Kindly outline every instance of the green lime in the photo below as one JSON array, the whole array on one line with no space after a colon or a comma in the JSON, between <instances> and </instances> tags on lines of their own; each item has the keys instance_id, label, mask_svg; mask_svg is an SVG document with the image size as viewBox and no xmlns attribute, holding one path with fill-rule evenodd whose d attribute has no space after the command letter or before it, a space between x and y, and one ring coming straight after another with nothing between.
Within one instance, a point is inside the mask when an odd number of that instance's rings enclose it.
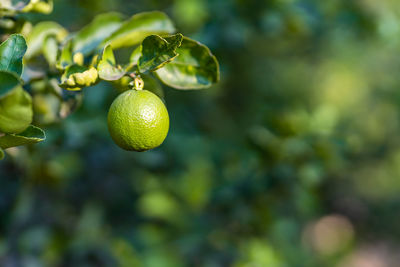
<instances>
[{"instance_id":1,"label":"green lime","mask_svg":"<svg viewBox=\"0 0 400 267\"><path fill-rule=\"evenodd\" d=\"M135 151L144 151L155 148L162 144L166 137L169 129L169 117L168 112L164 104L159 97L147 90L129 90L119 95L113 102L108 113L108 127L111 137L117 145L126 150Z\"/></svg>"}]
</instances>

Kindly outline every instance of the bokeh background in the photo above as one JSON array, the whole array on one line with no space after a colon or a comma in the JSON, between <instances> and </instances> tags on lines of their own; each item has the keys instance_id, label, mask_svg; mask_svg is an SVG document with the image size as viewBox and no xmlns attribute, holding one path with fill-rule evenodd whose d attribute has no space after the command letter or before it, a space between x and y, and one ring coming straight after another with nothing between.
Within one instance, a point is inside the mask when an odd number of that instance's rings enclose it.
<instances>
[{"instance_id":1,"label":"bokeh background","mask_svg":"<svg viewBox=\"0 0 400 267\"><path fill-rule=\"evenodd\" d=\"M83 104L75 113L62 122L45 126L47 141L27 148L9 149L6 159L0 163L0 265L7 267L71 266L174 267L186 266L283 267L394 267L400 265L400 2L395 0L147 0L55 0L55 11L49 15L28 15L32 21L54 20L72 31L78 30L101 12L118 11L128 16L141 11L160 10L171 16L180 32L207 44L219 60L221 67L221 82L209 89L197 91L179 91L164 87L165 98L171 119L171 128L166 141L161 147L145 153L125 152L114 145L107 131L106 118L108 107L119 92L106 83L85 89Z\"/></svg>"}]
</instances>

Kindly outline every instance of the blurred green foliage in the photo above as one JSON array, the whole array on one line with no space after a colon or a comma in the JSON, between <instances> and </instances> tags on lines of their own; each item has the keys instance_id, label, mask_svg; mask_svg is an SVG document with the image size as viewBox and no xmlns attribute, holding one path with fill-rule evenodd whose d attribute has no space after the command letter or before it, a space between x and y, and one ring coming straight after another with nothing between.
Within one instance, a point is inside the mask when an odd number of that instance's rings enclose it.
<instances>
[{"instance_id":1,"label":"blurred green foliage","mask_svg":"<svg viewBox=\"0 0 400 267\"><path fill-rule=\"evenodd\" d=\"M257 266L337 266L341 267L398 266L400 261L397 251L399 247L400 165L400 94L399 61L396 57L400 51L400 2L393 0L326 1L312 0L168 0L134 0L54 0L54 13L47 15L23 14L33 21L54 20L70 30L78 30L97 14L113 10L129 15L142 11L160 10L170 14L181 32L209 46L221 63L221 83L207 90L180 92L165 88L164 94L171 120L171 129L166 141L160 148L144 153L125 152L115 146L108 134L106 122L107 109L119 92L103 82L86 90L81 107L63 122L47 125L46 118L33 118L46 129L47 141L34 146L7 149L7 157L0 164L0 266L145 266L154 267L205 266L209 267L224 266L250 267Z\"/></svg>"}]
</instances>

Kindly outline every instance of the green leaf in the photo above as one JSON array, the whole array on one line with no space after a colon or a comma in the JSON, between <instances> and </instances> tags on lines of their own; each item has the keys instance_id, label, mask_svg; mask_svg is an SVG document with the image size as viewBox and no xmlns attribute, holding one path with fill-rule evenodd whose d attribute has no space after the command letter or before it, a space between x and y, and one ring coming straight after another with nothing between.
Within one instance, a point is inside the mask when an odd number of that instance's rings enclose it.
<instances>
[{"instance_id":1,"label":"green leaf","mask_svg":"<svg viewBox=\"0 0 400 267\"><path fill-rule=\"evenodd\" d=\"M4 152L0 147L0 160L4 159L5 155Z\"/></svg>"},{"instance_id":2,"label":"green leaf","mask_svg":"<svg viewBox=\"0 0 400 267\"><path fill-rule=\"evenodd\" d=\"M69 66L73 65L72 46L72 42L70 41L68 41L63 47L61 50L61 53L56 64L56 67L61 70L65 69Z\"/></svg>"},{"instance_id":3,"label":"green leaf","mask_svg":"<svg viewBox=\"0 0 400 267\"><path fill-rule=\"evenodd\" d=\"M7 134L5 135L0 137L0 148L4 149L12 147L24 145L33 144L43 141L46 137L44 131L36 126L31 125L28 127L22 132L18 134Z\"/></svg>"},{"instance_id":4,"label":"green leaf","mask_svg":"<svg viewBox=\"0 0 400 267\"><path fill-rule=\"evenodd\" d=\"M125 70L119 65L117 65L115 59L113 51L110 45L107 45L104 49L102 57L97 67L98 73L100 78L104 80L111 81L120 79L125 73Z\"/></svg>"},{"instance_id":5,"label":"green leaf","mask_svg":"<svg viewBox=\"0 0 400 267\"><path fill-rule=\"evenodd\" d=\"M66 29L65 29L60 25L54 22L50 21L46 21L38 23L34 26L31 32L27 37L27 42L28 48L25 57L28 59L33 57L40 53L42 48L42 45L46 38L51 35L56 37L57 41L60 42L64 40L68 33Z\"/></svg>"},{"instance_id":6,"label":"green leaf","mask_svg":"<svg viewBox=\"0 0 400 267\"><path fill-rule=\"evenodd\" d=\"M92 67L87 68L87 67L75 64L66 68L65 72L62 76L60 86L65 89L73 91L81 90L82 88L92 86L97 82L98 78L98 74L96 68Z\"/></svg>"},{"instance_id":7,"label":"green leaf","mask_svg":"<svg viewBox=\"0 0 400 267\"><path fill-rule=\"evenodd\" d=\"M184 36L181 46L175 50L179 55L173 61L155 72L162 82L171 87L184 90L193 89L201 89L206 88L219 81L219 67L217 59L215 57L205 45Z\"/></svg>"},{"instance_id":8,"label":"green leaf","mask_svg":"<svg viewBox=\"0 0 400 267\"><path fill-rule=\"evenodd\" d=\"M18 133L24 131L29 125L32 121L33 112L32 109L32 97L20 86L18 86L12 90L12 91L5 95L0 98L0 132L7 133Z\"/></svg>"},{"instance_id":9,"label":"green leaf","mask_svg":"<svg viewBox=\"0 0 400 267\"><path fill-rule=\"evenodd\" d=\"M21 81L19 77L13 72L4 71L0 71L0 97L4 96L6 94L12 90L14 88L21 83Z\"/></svg>"},{"instance_id":10,"label":"green leaf","mask_svg":"<svg viewBox=\"0 0 400 267\"><path fill-rule=\"evenodd\" d=\"M0 46L0 70L4 70L14 72L21 76L23 67L22 60L27 48L26 42L23 36L18 34L13 34L4 42Z\"/></svg>"},{"instance_id":11,"label":"green leaf","mask_svg":"<svg viewBox=\"0 0 400 267\"><path fill-rule=\"evenodd\" d=\"M110 13L102 14L95 17L93 21L79 31L73 39L73 53L80 52L85 55L87 55L94 51L99 45L102 42L121 26L122 15L118 13L112 12Z\"/></svg>"},{"instance_id":12,"label":"green leaf","mask_svg":"<svg viewBox=\"0 0 400 267\"><path fill-rule=\"evenodd\" d=\"M175 28L172 22L168 17L168 16L161 12L156 11L154 12L146 12L137 14L133 16L128 20L122 24L120 28L117 30L108 38L103 42L102 46L105 46L105 44L110 44L114 49L131 46L138 44L146 37L152 34L169 34L174 32Z\"/></svg>"},{"instance_id":13,"label":"green leaf","mask_svg":"<svg viewBox=\"0 0 400 267\"><path fill-rule=\"evenodd\" d=\"M55 66L57 61L58 49L58 43L56 37L52 35L50 35L46 37L43 43L42 50L42 52L50 67L51 66Z\"/></svg>"},{"instance_id":14,"label":"green leaf","mask_svg":"<svg viewBox=\"0 0 400 267\"><path fill-rule=\"evenodd\" d=\"M131 66L136 65L137 65L142 54L141 51L142 48L141 45L139 46L137 46L133 51L130 57L130 64Z\"/></svg>"},{"instance_id":15,"label":"green leaf","mask_svg":"<svg viewBox=\"0 0 400 267\"><path fill-rule=\"evenodd\" d=\"M140 72L143 73L156 70L160 68L166 64L172 61L177 55L176 50L181 44L183 37L180 33L164 38L157 35L151 35L145 38L142 44L141 52L142 54L138 62L138 67Z\"/></svg>"}]
</instances>

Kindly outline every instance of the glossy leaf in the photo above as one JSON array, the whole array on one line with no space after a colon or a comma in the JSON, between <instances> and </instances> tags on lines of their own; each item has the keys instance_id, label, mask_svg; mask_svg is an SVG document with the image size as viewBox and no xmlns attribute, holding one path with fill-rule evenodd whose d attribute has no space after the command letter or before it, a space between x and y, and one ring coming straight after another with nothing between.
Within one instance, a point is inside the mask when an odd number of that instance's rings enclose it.
<instances>
[{"instance_id":1,"label":"glossy leaf","mask_svg":"<svg viewBox=\"0 0 400 267\"><path fill-rule=\"evenodd\" d=\"M80 52L86 55L94 51L99 45L102 42L121 26L122 15L118 13L113 12L109 13L103 14L96 16L93 21L89 24L80 30L73 39L73 53Z\"/></svg>"},{"instance_id":2,"label":"glossy leaf","mask_svg":"<svg viewBox=\"0 0 400 267\"><path fill-rule=\"evenodd\" d=\"M58 44L55 36L51 35L50 35L46 37L43 43L42 50L42 52L47 61L50 66L55 66L56 64L58 52Z\"/></svg>"},{"instance_id":3,"label":"glossy leaf","mask_svg":"<svg viewBox=\"0 0 400 267\"><path fill-rule=\"evenodd\" d=\"M0 98L0 132L7 133L18 133L24 131L29 125L32 121L33 112L32 109L32 98L21 86L17 86L17 87L7 94Z\"/></svg>"},{"instance_id":4,"label":"glossy leaf","mask_svg":"<svg viewBox=\"0 0 400 267\"><path fill-rule=\"evenodd\" d=\"M12 90L14 88L21 83L21 81L19 77L13 72L4 71L0 71L0 97L4 96L6 94Z\"/></svg>"},{"instance_id":5,"label":"glossy leaf","mask_svg":"<svg viewBox=\"0 0 400 267\"><path fill-rule=\"evenodd\" d=\"M130 64L133 65L137 65L142 54L141 51L141 46L139 46L135 48L132 53L130 57Z\"/></svg>"},{"instance_id":6,"label":"glossy leaf","mask_svg":"<svg viewBox=\"0 0 400 267\"><path fill-rule=\"evenodd\" d=\"M0 160L4 159L5 155L4 152L0 147Z\"/></svg>"},{"instance_id":7,"label":"glossy leaf","mask_svg":"<svg viewBox=\"0 0 400 267\"><path fill-rule=\"evenodd\" d=\"M65 72L62 76L60 86L65 89L73 91L80 90L85 87L93 86L98 80L98 75L97 70L93 67L88 68L84 66L76 65L76 64L70 66L66 68Z\"/></svg>"},{"instance_id":8,"label":"glossy leaf","mask_svg":"<svg viewBox=\"0 0 400 267\"><path fill-rule=\"evenodd\" d=\"M184 90L193 89L201 89L206 88L219 81L219 66L216 58L205 45L184 36L181 46L175 50L179 55L173 61L162 68L156 71L157 75L163 83L171 87Z\"/></svg>"},{"instance_id":9,"label":"glossy leaf","mask_svg":"<svg viewBox=\"0 0 400 267\"><path fill-rule=\"evenodd\" d=\"M16 74L21 75L23 67L22 60L27 48L26 42L23 36L18 34L13 34L4 42L0 46L0 70L3 70L18 73Z\"/></svg>"},{"instance_id":10,"label":"glossy leaf","mask_svg":"<svg viewBox=\"0 0 400 267\"><path fill-rule=\"evenodd\" d=\"M17 146L32 144L34 144L45 140L46 137L44 131L36 126L31 125L28 127L22 132L18 134L7 134L3 136L0 137L0 148L4 149Z\"/></svg>"},{"instance_id":11,"label":"glossy leaf","mask_svg":"<svg viewBox=\"0 0 400 267\"><path fill-rule=\"evenodd\" d=\"M28 48L25 56L28 59L35 56L41 52L42 46L45 40L49 36L55 36L58 42L61 42L67 36L68 32L60 25L54 22L50 21L45 21L39 23L34 26L31 33L27 37L27 42Z\"/></svg>"},{"instance_id":12,"label":"glossy leaf","mask_svg":"<svg viewBox=\"0 0 400 267\"><path fill-rule=\"evenodd\" d=\"M120 28L117 30L108 38L103 42L103 46L106 44L110 44L115 49L122 47L126 47L138 44L146 37L152 34L169 34L174 32L175 28L172 22L168 17L168 16L161 12L156 11L154 12L146 12L137 14L133 16L128 20L122 24Z\"/></svg>"},{"instance_id":13,"label":"glossy leaf","mask_svg":"<svg viewBox=\"0 0 400 267\"><path fill-rule=\"evenodd\" d=\"M151 35L145 38L141 46L141 56L138 62L138 67L140 72L143 73L156 70L160 68L166 64L172 61L177 55L176 50L181 44L183 36L179 33L166 38L163 38L157 35Z\"/></svg>"},{"instance_id":14,"label":"glossy leaf","mask_svg":"<svg viewBox=\"0 0 400 267\"><path fill-rule=\"evenodd\" d=\"M119 79L125 74L125 70L119 65L117 65L115 59L113 51L110 45L106 46L103 52L102 58L99 63L97 67L98 72L99 76L101 79L110 81Z\"/></svg>"}]
</instances>

